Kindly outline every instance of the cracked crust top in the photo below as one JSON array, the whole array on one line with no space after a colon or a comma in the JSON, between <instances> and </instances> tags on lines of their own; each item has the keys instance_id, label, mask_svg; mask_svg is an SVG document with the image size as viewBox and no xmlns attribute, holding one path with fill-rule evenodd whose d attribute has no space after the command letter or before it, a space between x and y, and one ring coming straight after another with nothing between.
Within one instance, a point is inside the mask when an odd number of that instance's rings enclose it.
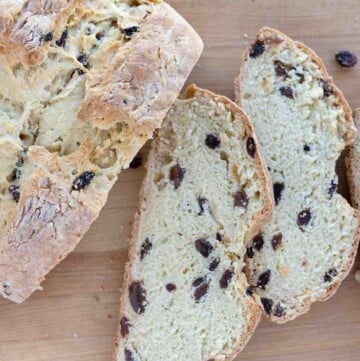
<instances>
[{"instance_id":1,"label":"cracked crust top","mask_svg":"<svg viewBox=\"0 0 360 361\"><path fill-rule=\"evenodd\" d=\"M98 215L119 172L127 166L146 141L161 124L162 119L176 98L202 51L202 41L189 24L168 5L159 1L48 1L4 1L0 10L0 156L2 163L0 174L1 201L0 216L0 293L14 302L22 302L37 289L47 273L71 251Z\"/></svg>"}]
</instances>

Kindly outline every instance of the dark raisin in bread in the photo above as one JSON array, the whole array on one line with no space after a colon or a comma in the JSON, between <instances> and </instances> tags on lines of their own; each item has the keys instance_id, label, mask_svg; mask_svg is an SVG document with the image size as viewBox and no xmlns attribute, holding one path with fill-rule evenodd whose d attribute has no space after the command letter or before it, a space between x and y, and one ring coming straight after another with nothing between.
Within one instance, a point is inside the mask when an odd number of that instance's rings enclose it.
<instances>
[{"instance_id":1,"label":"dark raisin in bread","mask_svg":"<svg viewBox=\"0 0 360 361\"><path fill-rule=\"evenodd\" d=\"M243 272L245 248L245 236L255 235L261 224L269 218L271 210L271 193L252 127L247 117L237 106L227 99L191 86L185 99L178 100L170 111L152 146L147 166L147 173L142 190L140 211L135 223L130 258L121 303L119 334L116 343L116 361L144 361L173 360L179 361L230 360L242 349L254 330L261 314L261 309L251 296L251 292Z\"/></svg>"},{"instance_id":2,"label":"dark raisin in bread","mask_svg":"<svg viewBox=\"0 0 360 361\"><path fill-rule=\"evenodd\" d=\"M356 134L349 106L341 93L329 76L321 59L306 46L273 29L264 28L258 33L256 42L246 51L236 87L238 101L252 120L272 178L276 206L270 223L263 227L257 236L248 240L248 253L247 262L249 281L260 297L265 311L274 322L286 322L309 310L311 303L318 300L324 300L332 296L348 273L353 263L359 237L359 214L336 192L337 180L334 165L345 146L352 143Z\"/></svg>"},{"instance_id":3,"label":"dark raisin in bread","mask_svg":"<svg viewBox=\"0 0 360 361\"><path fill-rule=\"evenodd\" d=\"M47 273L73 249L98 215L119 172L128 165L162 120L178 94L202 50L202 42L191 26L169 6L160 1L133 1L121 0L103 1L47 0L1 1L0 12L0 221L0 294L15 302L22 302L37 289Z\"/></svg>"}]
</instances>

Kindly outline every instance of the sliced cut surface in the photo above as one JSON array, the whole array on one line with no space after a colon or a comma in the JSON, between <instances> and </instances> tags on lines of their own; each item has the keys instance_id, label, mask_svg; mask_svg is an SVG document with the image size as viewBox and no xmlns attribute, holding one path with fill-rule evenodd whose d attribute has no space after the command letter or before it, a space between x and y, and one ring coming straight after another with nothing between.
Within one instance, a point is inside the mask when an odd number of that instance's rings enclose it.
<instances>
[{"instance_id":1,"label":"sliced cut surface","mask_svg":"<svg viewBox=\"0 0 360 361\"><path fill-rule=\"evenodd\" d=\"M250 284L256 288L256 293L260 296L264 310L272 320L279 323L288 321L309 310L311 303L332 296L348 273L353 263L358 243L359 215L336 191L337 179L334 165L345 146L352 143L356 134L349 106L327 73L323 62L306 46L273 29L263 28L258 34L255 42L246 51L240 73L236 83L237 99L253 122L272 180L276 206L270 223L263 227L257 236L248 240L247 270Z\"/></svg>"},{"instance_id":2,"label":"sliced cut surface","mask_svg":"<svg viewBox=\"0 0 360 361\"><path fill-rule=\"evenodd\" d=\"M347 173L350 190L352 204L356 209L360 209L360 145L359 132L354 142L348 149L346 159ZM358 130L360 129L360 108L353 111L354 121L355 125Z\"/></svg>"},{"instance_id":3,"label":"sliced cut surface","mask_svg":"<svg viewBox=\"0 0 360 361\"><path fill-rule=\"evenodd\" d=\"M147 166L147 173L141 193L140 211L134 226L131 251L121 303L119 332L116 344L116 359L120 361L183 360L201 361L206 360L230 360L242 349L254 330L261 314L261 308L254 300L243 272L245 248L245 235L256 234L261 223L269 219L272 206L266 171L260 158L252 127L246 115L234 104L227 99L191 86L185 99L178 99L168 114L152 145Z\"/></svg>"},{"instance_id":4,"label":"sliced cut surface","mask_svg":"<svg viewBox=\"0 0 360 361\"><path fill-rule=\"evenodd\" d=\"M0 293L14 302L22 302L37 289L47 273L71 251L98 215L119 172L127 167L138 151L152 135L176 98L202 51L202 41L188 23L168 5L160 1L31 1L5 1L0 10L0 230Z\"/></svg>"}]
</instances>

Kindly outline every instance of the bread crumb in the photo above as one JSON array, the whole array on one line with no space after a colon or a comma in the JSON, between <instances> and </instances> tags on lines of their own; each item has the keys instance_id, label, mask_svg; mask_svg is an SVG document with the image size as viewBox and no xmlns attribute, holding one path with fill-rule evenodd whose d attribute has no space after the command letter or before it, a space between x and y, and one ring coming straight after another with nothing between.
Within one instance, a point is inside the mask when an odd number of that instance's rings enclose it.
<instances>
[{"instance_id":1,"label":"bread crumb","mask_svg":"<svg viewBox=\"0 0 360 361\"><path fill-rule=\"evenodd\" d=\"M280 263L279 265L278 263L277 269L281 277L287 277L289 274L290 270L288 266L284 264Z\"/></svg>"}]
</instances>

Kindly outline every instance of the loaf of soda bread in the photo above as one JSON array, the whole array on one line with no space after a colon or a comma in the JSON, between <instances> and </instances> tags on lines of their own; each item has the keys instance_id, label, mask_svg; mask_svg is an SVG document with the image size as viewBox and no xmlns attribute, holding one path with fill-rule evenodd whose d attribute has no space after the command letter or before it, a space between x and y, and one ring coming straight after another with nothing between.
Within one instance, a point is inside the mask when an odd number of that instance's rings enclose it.
<instances>
[{"instance_id":1,"label":"loaf of soda bread","mask_svg":"<svg viewBox=\"0 0 360 361\"><path fill-rule=\"evenodd\" d=\"M202 41L188 23L168 5L160 1L104 0L29 0L3 0L0 9L0 215L0 293L10 300L20 303L36 290L48 272L72 250L97 217L119 172L129 164L138 151L158 127L180 91L202 50Z\"/></svg>"}]
</instances>

